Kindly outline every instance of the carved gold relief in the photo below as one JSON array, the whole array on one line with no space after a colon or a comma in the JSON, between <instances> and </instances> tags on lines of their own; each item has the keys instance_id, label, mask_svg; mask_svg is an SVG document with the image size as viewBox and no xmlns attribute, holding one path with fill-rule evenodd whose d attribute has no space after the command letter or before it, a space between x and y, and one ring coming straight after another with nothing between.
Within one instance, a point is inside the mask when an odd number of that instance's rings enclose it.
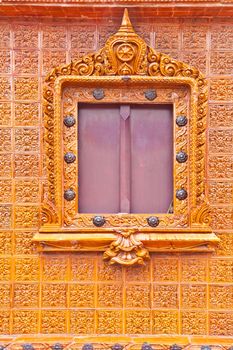
<instances>
[{"instance_id":1,"label":"carved gold relief","mask_svg":"<svg viewBox=\"0 0 233 350\"><path fill-rule=\"evenodd\" d=\"M148 250L144 248L143 244L136 238L137 229L123 229L121 230L116 230L117 238L104 253L104 259L108 260L109 259L111 263L118 263L122 265L131 265L136 263L143 264L146 259L149 259L149 255Z\"/></svg>"},{"instance_id":2,"label":"carved gold relief","mask_svg":"<svg viewBox=\"0 0 233 350\"><path fill-rule=\"evenodd\" d=\"M127 11L125 10L121 26L117 33L109 38L104 47L95 53L85 55L79 59L56 68L47 76L44 87L44 112L46 163L46 180L43 187L44 198L42 208L41 232L35 236L35 240L41 242L41 246L49 250L59 249L84 250L106 250L104 257L121 264L143 263L148 257L148 250L164 249L169 250L208 249L211 242L217 242L218 238L210 231L210 211L205 191L205 153L207 102L207 82L197 69L150 48L135 32L130 22ZM104 228L96 228L92 222L92 215L78 214L78 197L77 170L78 164L77 141L77 128L63 128L61 120L67 115L77 116L77 103L87 101L94 102L92 91L96 87L107 86L105 101L121 101L128 102L141 101L146 104L143 91L149 87L156 87L158 95L155 103L172 103L174 107L174 118L179 115L188 117L188 124L181 128L174 123L174 137L175 152L182 151L188 153L188 162L184 163L174 162L174 190L182 188L187 189L188 197L180 201L174 194L174 214L159 214L160 226L155 228L149 227L145 215L135 214L126 214L106 215L106 224ZM67 151L76 155L76 163L64 164L63 156ZM64 201L63 192L70 187L76 194L75 200Z\"/></svg>"},{"instance_id":3,"label":"carved gold relief","mask_svg":"<svg viewBox=\"0 0 233 350\"><path fill-rule=\"evenodd\" d=\"M77 115L78 111L77 107L79 102L94 102L93 93L93 88L86 87L84 90L82 86L80 87L65 87L63 94L63 108L62 112L63 116L70 115ZM174 88L157 88L157 94L156 103L167 103L174 104L177 115L187 114L188 112L186 103L182 103L184 98L189 99L188 90L186 87L178 87ZM124 87L119 89L119 87L106 89L105 94L105 102L110 102L114 100L116 102L136 103L140 101L144 103L152 103L145 100L144 89L140 89L132 87L130 90L125 91ZM123 214L117 215L105 214L106 221L105 226L110 228L129 227L149 227L146 219L148 215L143 215ZM64 225L73 225L80 228L93 228L92 215L77 214L77 202L73 201L64 201ZM175 215L160 215L160 227L165 227L169 224L172 227L180 226L187 227L188 223L188 210L187 201L183 201L175 200L174 204L176 211ZM67 188L72 188L78 194L77 187L78 170L77 163L70 164L64 163L64 182L63 191ZM64 128L63 136L64 152L72 152L78 159L77 148L77 128ZM188 167L187 163L177 163L174 175L174 184L177 189L186 185L188 174ZM175 145L177 154L181 149L186 152L188 151L187 146L187 137L188 125L182 128L176 127Z\"/></svg>"}]
</instances>

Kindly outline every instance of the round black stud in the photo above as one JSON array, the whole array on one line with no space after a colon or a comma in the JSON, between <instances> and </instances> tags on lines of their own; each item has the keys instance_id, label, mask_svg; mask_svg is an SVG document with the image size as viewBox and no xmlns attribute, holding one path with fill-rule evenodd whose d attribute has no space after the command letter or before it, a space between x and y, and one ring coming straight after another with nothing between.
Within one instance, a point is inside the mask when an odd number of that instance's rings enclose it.
<instances>
[{"instance_id":1,"label":"round black stud","mask_svg":"<svg viewBox=\"0 0 233 350\"><path fill-rule=\"evenodd\" d=\"M147 218L147 223L148 221L149 226L154 227L158 226L159 222L159 218L154 216L150 216L152 217Z\"/></svg>"},{"instance_id":2,"label":"round black stud","mask_svg":"<svg viewBox=\"0 0 233 350\"><path fill-rule=\"evenodd\" d=\"M181 151L179 152L178 152L176 156L176 160L180 163L185 163L187 161L188 157L188 156L185 152Z\"/></svg>"},{"instance_id":3,"label":"round black stud","mask_svg":"<svg viewBox=\"0 0 233 350\"><path fill-rule=\"evenodd\" d=\"M112 345L111 349L114 350L123 350L123 346L121 344L115 343L117 344Z\"/></svg>"},{"instance_id":4,"label":"round black stud","mask_svg":"<svg viewBox=\"0 0 233 350\"><path fill-rule=\"evenodd\" d=\"M201 345L201 350L211 350L211 346L207 345L203 345L202 347ZM230 350L230 349L229 348L229 350Z\"/></svg>"},{"instance_id":5,"label":"round black stud","mask_svg":"<svg viewBox=\"0 0 233 350\"><path fill-rule=\"evenodd\" d=\"M64 122L65 126L70 127L71 127L76 124L74 123L76 122L74 117L71 115L69 115L64 118Z\"/></svg>"},{"instance_id":6,"label":"round black stud","mask_svg":"<svg viewBox=\"0 0 233 350\"><path fill-rule=\"evenodd\" d=\"M87 343L82 346L82 350L93 350L93 345L91 343Z\"/></svg>"},{"instance_id":7,"label":"round black stud","mask_svg":"<svg viewBox=\"0 0 233 350\"><path fill-rule=\"evenodd\" d=\"M22 346L23 350L34 350L34 346L33 348L32 344L28 343L26 343L22 344Z\"/></svg>"},{"instance_id":8,"label":"round black stud","mask_svg":"<svg viewBox=\"0 0 233 350\"><path fill-rule=\"evenodd\" d=\"M106 222L104 217L102 216L95 216L93 219L93 224L98 227L100 227L104 225L105 223Z\"/></svg>"},{"instance_id":9,"label":"round black stud","mask_svg":"<svg viewBox=\"0 0 233 350\"><path fill-rule=\"evenodd\" d=\"M183 200L187 198L187 191L184 189L180 189L176 191L176 198L180 200Z\"/></svg>"},{"instance_id":10,"label":"round black stud","mask_svg":"<svg viewBox=\"0 0 233 350\"><path fill-rule=\"evenodd\" d=\"M127 75L125 75L121 77L122 81L126 82L126 83L130 81L131 79L131 77Z\"/></svg>"},{"instance_id":11,"label":"round black stud","mask_svg":"<svg viewBox=\"0 0 233 350\"><path fill-rule=\"evenodd\" d=\"M96 100L100 100L104 98L105 96L104 90L102 89L95 89L93 92L93 96Z\"/></svg>"},{"instance_id":12,"label":"round black stud","mask_svg":"<svg viewBox=\"0 0 233 350\"><path fill-rule=\"evenodd\" d=\"M67 152L64 156L64 159L66 163L72 163L76 160L76 156L71 152Z\"/></svg>"},{"instance_id":13,"label":"round black stud","mask_svg":"<svg viewBox=\"0 0 233 350\"><path fill-rule=\"evenodd\" d=\"M148 343L146 342L142 344L141 349L142 350L153 350L152 346Z\"/></svg>"},{"instance_id":14,"label":"round black stud","mask_svg":"<svg viewBox=\"0 0 233 350\"><path fill-rule=\"evenodd\" d=\"M170 350L182 350L182 347L176 344L170 346Z\"/></svg>"},{"instance_id":15,"label":"round black stud","mask_svg":"<svg viewBox=\"0 0 233 350\"><path fill-rule=\"evenodd\" d=\"M176 120L176 124L180 127L184 126L186 125L188 121L186 116L183 116L181 115L177 117Z\"/></svg>"},{"instance_id":16,"label":"round black stud","mask_svg":"<svg viewBox=\"0 0 233 350\"><path fill-rule=\"evenodd\" d=\"M56 344L52 345L52 350L63 350L63 345L59 343L54 343Z\"/></svg>"},{"instance_id":17,"label":"round black stud","mask_svg":"<svg viewBox=\"0 0 233 350\"><path fill-rule=\"evenodd\" d=\"M144 92L145 97L149 100L151 101L155 99L157 96L157 94L155 90L148 90Z\"/></svg>"},{"instance_id":18,"label":"round black stud","mask_svg":"<svg viewBox=\"0 0 233 350\"><path fill-rule=\"evenodd\" d=\"M69 189L64 192L64 197L67 201L71 201L75 198L76 194L75 193L72 189Z\"/></svg>"}]
</instances>

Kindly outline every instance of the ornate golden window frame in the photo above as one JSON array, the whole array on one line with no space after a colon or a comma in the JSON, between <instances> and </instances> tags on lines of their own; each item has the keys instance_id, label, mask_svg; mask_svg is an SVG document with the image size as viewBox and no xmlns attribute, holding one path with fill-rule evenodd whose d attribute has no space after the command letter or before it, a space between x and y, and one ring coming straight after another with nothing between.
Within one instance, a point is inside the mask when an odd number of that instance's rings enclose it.
<instances>
[{"instance_id":1,"label":"ornate golden window frame","mask_svg":"<svg viewBox=\"0 0 233 350\"><path fill-rule=\"evenodd\" d=\"M210 211L206 195L205 170L206 157L205 153L207 102L207 84L202 74L196 69L153 50L135 33L125 10L121 26L118 32L108 39L104 47L96 53L87 55L78 60L56 68L46 78L43 97L45 136L45 165L46 177L43 187L41 226L40 232L33 237L43 251L66 250L72 251L87 250L105 250L104 257L114 263L129 265L136 263L143 263L149 256L149 251L208 251L213 249L212 244L219 241L210 228ZM102 227L96 227L92 221L93 215L78 214L78 183L77 126L67 127L63 122L66 115L73 115L77 124L78 102L99 103L93 96L93 90L97 88L105 90L104 102L173 103L174 109L174 214L156 214L159 218L159 226L150 228L147 221L148 214L113 214L105 215L106 224ZM156 90L157 96L153 102L146 99L144 91L150 89ZM184 162L176 162L176 154L181 151L188 153L188 160ZM131 59L124 58L118 49L122 44L131 52ZM66 163L63 156L67 152L71 152L77 157L73 163ZM68 202L64 197L64 192L71 188L77 196ZM179 199L176 191L181 189L187 191L187 197ZM187 122L177 123L177 116L187 117Z\"/></svg>"}]
</instances>

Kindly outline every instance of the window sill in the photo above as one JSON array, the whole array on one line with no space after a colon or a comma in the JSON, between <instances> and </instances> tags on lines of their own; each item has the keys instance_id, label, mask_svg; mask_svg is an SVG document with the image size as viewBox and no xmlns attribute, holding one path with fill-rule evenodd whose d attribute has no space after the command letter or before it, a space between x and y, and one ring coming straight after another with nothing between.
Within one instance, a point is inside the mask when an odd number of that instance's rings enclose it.
<instances>
[{"instance_id":1,"label":"window sill","mask_svg":"<svg viewBox=\"0 0 233 350\"><path fill-rule=\"evenodd\" d=\"M150 252L213 252L215 245L219 243L219 239L213 232L195 229L180 230L176 230L171 231L149 232L141 232L133 234L135 240L141 244L146 251ZM89 231L90 232L71 232L69 227L69 231L61 230L57 230L46 232L43 230L35 235L33 239L38 244L38 250L43 252L68 251L72 252L79 251L106 251L111 243L115 242L116 236L120 233L106 232L102 232L98 233ZM131 234L124 239L129 243Z\"/></svg>"}]
</instances>

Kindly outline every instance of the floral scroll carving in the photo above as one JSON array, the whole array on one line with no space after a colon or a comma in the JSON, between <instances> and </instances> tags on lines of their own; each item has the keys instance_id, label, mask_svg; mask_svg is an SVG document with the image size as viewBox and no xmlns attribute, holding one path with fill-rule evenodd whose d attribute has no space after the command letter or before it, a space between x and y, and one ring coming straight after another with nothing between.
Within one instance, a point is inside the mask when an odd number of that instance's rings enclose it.
<instances>
[{"instance_id":1,"label":"floral scroll carving","mask_svg":"<svg viewBox=\"0 0 233 350\"><path fill-rule=\"evenodd\" d=\"M104 259L108 260L109 259L111 263L118 263L122 265L130 265L138 263L139 264L143 264L145 260L149 259L149 254L147 249L143 245L136 237L137 229L131 229L127 230L121 229L123 230L116 230L117 238L104 253Z\"/></svg>"},{"instance_id":2,"label":"floral scroll carving","mask_svg":"<svg viewBox=\"0 0 233 350\"><path fill-rule=\"evenodd\" d=\"M210 212L205 190L205 137L207 106L207 86L206 81L198 69L176 60L151 48L135 32L129 19L127 10L125 10L121 26L117 33L109 38L103 48L96 53L88 54L68 64L57 67L46 78L43 95L45 136L45 165L46 179L43 186L43 200L40 233L33 238L48 250L55 249L54 240L60 249L83 250L94 249L105 250L104 258L112 263L127 264L143 263L149 256L148 251L159 249L171 250L182 249L207 249L209 244L219 241L212 232L210 226ZM148 215L133 214L107 215L104 227L94 227L91 214L78 214L78 175L77 128L62 127L62 118L69 116L76 118L78 103L87 101L96 102L94 91L100 91L105 85L107 88L101 98L108 102L115 102L172 103L175 109L175 116L187 116L187 125L181 126L174 124L175 131L174 148L176 153L181 152L188 154L187 162L174 161L174 189L187 189L188 196L181 200L174 195L174 212L159 215L159 225L155 228L149 226L147 220ZM145 91L156 88L156 99L152 102L146 98ZM64 200L64 191L70 188L76 195L71 201ZM75 162L64 162L64 154L72 152Z\"/></svg>"}]
</instances>

